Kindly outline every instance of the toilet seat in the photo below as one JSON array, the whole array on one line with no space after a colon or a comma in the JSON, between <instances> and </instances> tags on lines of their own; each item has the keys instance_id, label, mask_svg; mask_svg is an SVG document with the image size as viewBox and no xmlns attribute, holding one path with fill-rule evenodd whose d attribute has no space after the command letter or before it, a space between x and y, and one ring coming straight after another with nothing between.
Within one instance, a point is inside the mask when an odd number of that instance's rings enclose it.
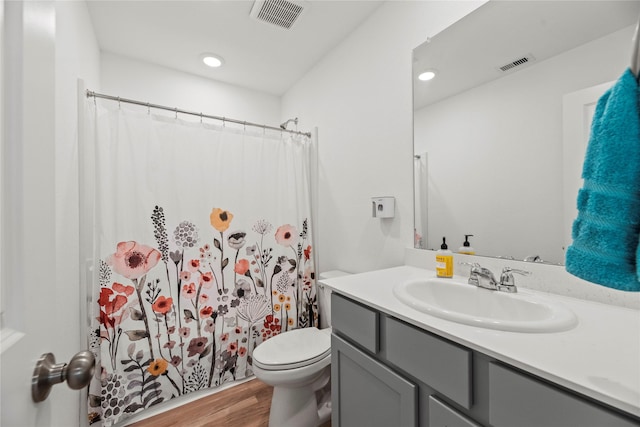
<instances>
[{"instance_id":1,"label":"toilet seat","mask_svg":"<svg viewBox=\"0 0 640 427\"><path fill-rule=\"evenodd\" d=\"M319 361L330 355L331 351L331 342L330 333L324 332L314 327L291 330L269 339L256 347L253 353L253 362L256 367L266 370L282 370L298 368L310 365Z\"/></svg>"}]
</instances>

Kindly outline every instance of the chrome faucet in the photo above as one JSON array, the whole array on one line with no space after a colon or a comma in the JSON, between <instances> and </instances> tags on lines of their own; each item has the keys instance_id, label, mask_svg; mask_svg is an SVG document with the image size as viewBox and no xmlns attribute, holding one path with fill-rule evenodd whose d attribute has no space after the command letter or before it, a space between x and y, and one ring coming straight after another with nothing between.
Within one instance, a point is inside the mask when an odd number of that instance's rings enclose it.
<instances>
[{"instance_id":1,"label":"chrome faucet","mask_svg":"<svg viewBox=\"0 0 640 427\"><path fill-rule=\"evenodd\" d=\"M468 283L485 289L501 291L503 292L516 293L517 289L513 275L513 273L524 275L530 275L529 271L517 269L513 269L510 267L504 267L501 274L499 283L496 279L493 273L488 269L479 265L478 263L472 263Z\"/></svg>"},{"instance_id":2,"label":"chrome faucet","mask_svg":"<svg viewBox=\"0 0 640 427\"><path fill-rule=\"evenodd\" d=\"M494 275L489 269L482 267L477 263L473 263L471 266L470 275L468 281L468 283L482 288L494 290L497 289L498 284Z\"/></svg>"}]
</instances>

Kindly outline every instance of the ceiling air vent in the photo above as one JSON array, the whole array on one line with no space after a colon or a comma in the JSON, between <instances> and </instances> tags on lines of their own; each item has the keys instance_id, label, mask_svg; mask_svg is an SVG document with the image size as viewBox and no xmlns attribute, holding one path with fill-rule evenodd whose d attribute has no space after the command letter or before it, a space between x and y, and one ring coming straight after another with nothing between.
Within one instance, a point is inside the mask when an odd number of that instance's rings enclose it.
<instances>
[{"instance_id":1,"label":"ceiling air vent","mask_svg":"<svg viewBox=\"0 0 640 427\"><path fill-rule=\"evenodd\" d=\"M533 55L529 54L513 61L502 66L498 67L498 69L504 72L506 72L518 67L522 66L528 63L535 61L535 57Z\"/></svg>"},{"instance_id":2,"label":"ceiling air vent","mask_svg":"<svg viewBox=\"0 0 640 427\"><path fill-rule=\"evenodd\" d=\"M272 0L256 0L252 8L250 15L254 19L286 29L290 29L303 12L304 8L304 1Z\"/></svg>"}]
</instances>

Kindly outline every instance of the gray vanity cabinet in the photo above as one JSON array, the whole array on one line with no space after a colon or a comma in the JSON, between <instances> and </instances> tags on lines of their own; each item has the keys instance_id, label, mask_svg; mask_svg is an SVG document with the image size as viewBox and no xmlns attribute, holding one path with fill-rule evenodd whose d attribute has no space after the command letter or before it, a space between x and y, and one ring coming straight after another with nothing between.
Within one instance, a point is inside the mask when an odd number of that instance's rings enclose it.
<instances>
[{"instance_id":1,"label":"gray vanity cabinet","mask_svg":"<svg viewBox=\"0 0 640 427\"><path fill-rule=\"evenodd\" d=\"M498 361L488 356L406 323L334 292L332 296L332 427L416 427L640 427L640 418L622 413Z\"/></svg>"}]
</instances>

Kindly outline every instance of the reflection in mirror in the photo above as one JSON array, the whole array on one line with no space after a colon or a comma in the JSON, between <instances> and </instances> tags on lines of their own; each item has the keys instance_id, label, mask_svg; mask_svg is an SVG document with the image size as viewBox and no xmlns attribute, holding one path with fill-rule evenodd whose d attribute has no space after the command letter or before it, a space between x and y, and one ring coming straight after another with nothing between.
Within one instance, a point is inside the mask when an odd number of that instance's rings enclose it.
<instances>
[{"instance_id":1,"label":"reflection in mirror","mask_svg":"<svg viewBox=\"0 0 640 427\"><path fill-rule=\"evenodd\" d=\"M580 173L590 120L567 123L567 109L585 108L578 116L588 118L600 94L576 107L566 101L595 86L602 88L616 80L630 64L632 36L640 11L640 1L490 1L415 49L413 63L414 108L415 244L417 248L438 249L444 235L454 253L463 244L465 234L472 234L470 241L477 255L535 260L560 264L564 262L564 249L570 242L570 227L575 214L575 199L581 184ZM587 128L578 141L567 142L563 135L570 126ZM436 77L428 81L418 80L418 75L426 70L435 71Z\"/></svg>"}]
</instances>

